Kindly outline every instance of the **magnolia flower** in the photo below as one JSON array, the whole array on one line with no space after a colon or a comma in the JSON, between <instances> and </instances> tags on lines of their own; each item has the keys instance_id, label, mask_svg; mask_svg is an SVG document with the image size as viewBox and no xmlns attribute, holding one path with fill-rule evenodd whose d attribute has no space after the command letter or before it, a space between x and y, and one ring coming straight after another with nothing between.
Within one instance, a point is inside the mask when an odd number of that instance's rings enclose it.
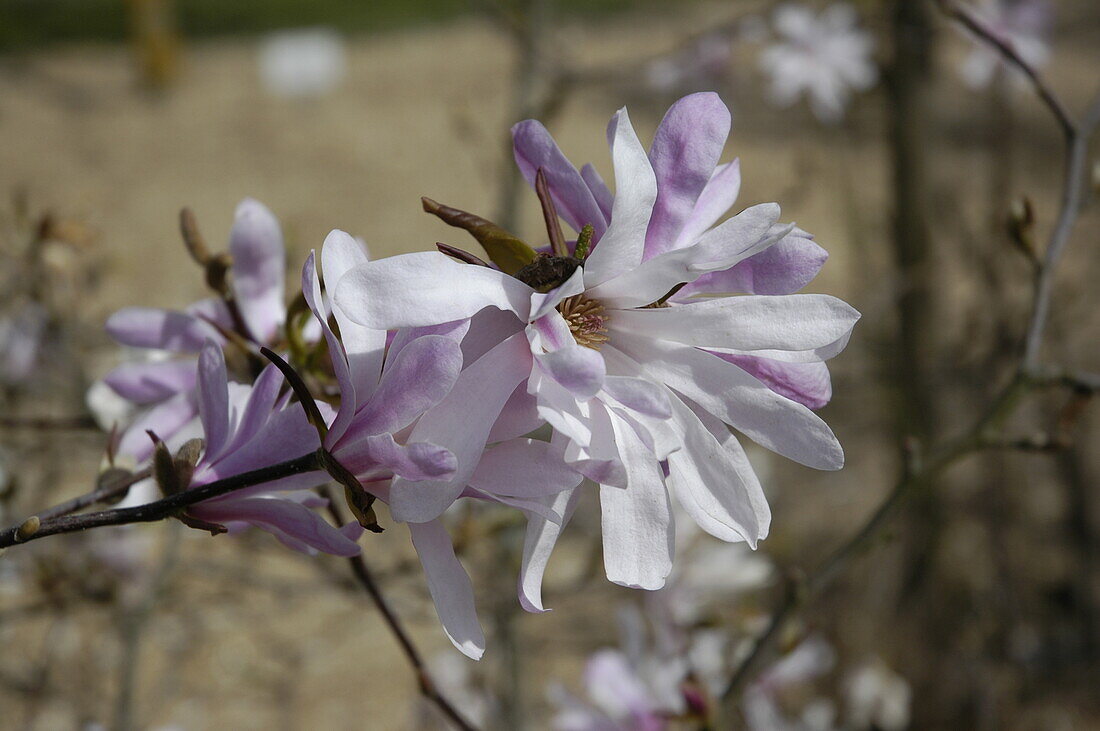
<instances>
[{"instance_id":1,"label":"magnolia flower","mask_svg":"<svg viewBox=\"0 0 1100 731\"><path fill-rule=\"evenodd\" d=\"M858 17L853 7L845 3L835 3L817 14L805 5L783 4L774 11L773 23L780 40L762 51L760 58L761 69L771 80L770 99L780 107L789 107L805 94L815 116L823 122L837 122L842 118L852 91L867 91L877 82L877 69L871 57L874 45L871 35L858 27Z\"/></svg>"},{"instance_id":2,"label":"magnolia flower","mask_svg":"<svg viewBox=\"0 0 1100 731\"><path fill-rule=\"evenodd\" d=\"M819 248L790 225L778 225L778 204L756 205L710 230L734 199L740 179L736 164L714 169L729 127L729 113L714 94L697 94L682 99L669 111L647 156L623 108L613 118L609 130L617 189L613 197L591 165L576 171L538 122L523 122L514 129L517 161L529 180L541 168L558 211L577 230L592 226L592 250L586 257L542 256L513 276L493 268L459 263L440 253L410 254L356 266L339 283L335 299L353 321L375 328L418 327L471 318L470 335L508 347L514 358L490 387L505 399L523 380L540 416L568 441L565 457L574 468L600 485L605 571L615 583L652 590L662 586L672 566L673 528L669 490L701 528L722 540L755 543L766 535L771 517L763 492L729 424L763 446L816 469L839 469L844 454L831 431L808 407L769 384L766 362L794 386L793 372L820 380L820 363L842 349L859 314L838 299L821 295L719 296L732 291L787 292L800 287L820 268ZM526 608L541 611L540 576L561 527L533 521L529 527L521 586ZM431 520L450 504L450 493L421 494L417 520ZM553 507L568 518L576 496L559 492ZM781 245L776 257L751 258Z\"/></svg>"},{"instance_id":3,"label":"magnolia flower","mask_svg":"<svg viewBox=\"0 0 1100 731\"><path fill-rule=\"evenodd\" d=\"M880 729L884 731L902 731L910 726L911 689L906 680L888 667L881 659L875 658L860 667L848 677L846 684L846 696L850 726L856 729Z\"/></svg>"},{"instance_id":4,"label":"magnolia flower","mask_svg":"<svg viewBox=\"0 0 1100 731\"><path fill-rule=\"evenodd\" d=\"M300 405L289 403L289 393L280 396L283 378L274 366L268 366L251 386L228 381L224 356L219 345L210 340L199 354L197 399L204 439L203 453L194 470L189 487L193 488L309 453L320 446L318 437ZM323 507L327 502L309 490L329 480L327 473L313 471L250 487L197 503L187 510L190 516L234 530L250 525L271 533L286 546L307 553L323 552L349 557L360 553L356 540L362 529L353 523L341 529L333 527L309 508Z\"/></svg>"},{"instance_id":5,"label":"magnolia flower","mask_svg":"<svg viewBox=\"0 0 1100 731\"><path fill-rule=\"evenodd\" d=\"M821 699L807 703L799 718L791 719L784 712L779 703L779 696L786 689L808 683L833 669L836 661L835 651L823 638L812 636L802 642L790 652L767 669L746 689L743 700L743 707L748 727L753 731L831 731L836 710L828 701Z\"/></svg>"},{"instance_id":6,"label":"magnolia flower","mask_svg":"<svg viewBox=\"0 0 1100 731\"><path fill-rule=\"evenodd\" d=\"M141 462L152 452L144 431L150 428L166 441L195 418L199 410L194 391L197 380L195 356L208 340L225 345L223 332L238 331L259 344L274 345L287 318L284 300L285 254L282 233L277 220L267 208L255 200L246 199L238 205L228 248L233 260L230 286L234 311L218 298L204 299L180 311L130 306L113 314L106 323L107 332L120 344L151 351L150 358L124 363L109 373L103 380L121 396L148 409L122 436L118 452Z\"/></svg>"},{"instance_id":7,"label":"magnolia flower","mask_svg":"<svg viewBox=\"0 0 1100 731\"><path fill-rule=\"evenodd\" d=\"M490 347L467 337L469 322L449 323L439 327L398 331L387 344L387 331L361 326L323 292L312 254L303 269L302 291L326 338L341 396L340 407L326 433L324 447L376 497L389 504L394 520L406 522L424 570L438 616L449 638L461 652L477 660L484 651L484 637L477 618L470 579L456 556L439 514L461 496L511 505L553 524L560 524L562 515L545 504L558 494L576 487L582 477L565 465L562 447L516 436L530 430L523 426L518 432L502 422L492 429L511 394L526 373L526 343L520 334ZM350 270L367 264L367 254L352 236L337 230L328 235L321 253L326 280L336 283ZM366 290L359 293L367 300L386 295ZM329 325L330 315L339 326L339 339Z\"/></svg>"},{"instance_id":8,"label":"magnolia flower","mask_svg":"<svg viewBox=\"0 0 1100 731\"><path fill-rule=\"evenodd\" d=\"M583 682L586 690L587 702L560 689L551 692L551 698L560 708L550 724L558 731L661 731L668 728L668 716L679 714L683 709L683 701L678 696L678 687L683 675L679 671L666 672L658 678L643 678L639 671L621 651L606 648L591 656L585 666ZM674 699L670 705L669 696Z\"/></svg>"},{"instance_id":9,"label":"magnolia flower","mask_svg":"<svg viewBox=\"0 0 1100 731\"><path fill-rule=\"evenodd\" d=\"M1001 40L1014 49L1022 61L1033 69L1039 69L1047 63L1050 53L1047 37L1050 29L1052 9L1048 0L982 0L976 7L976 18L991 35ZM1027 83L1024 75L1014 66L1005 64L1002 54L982 39L973 38L974 47L963 61L959 69L961 77L970 88L977 90L988 87L998 73L1003 69L1009 68L1016 83Z\"/></svg>"}]
</instances>

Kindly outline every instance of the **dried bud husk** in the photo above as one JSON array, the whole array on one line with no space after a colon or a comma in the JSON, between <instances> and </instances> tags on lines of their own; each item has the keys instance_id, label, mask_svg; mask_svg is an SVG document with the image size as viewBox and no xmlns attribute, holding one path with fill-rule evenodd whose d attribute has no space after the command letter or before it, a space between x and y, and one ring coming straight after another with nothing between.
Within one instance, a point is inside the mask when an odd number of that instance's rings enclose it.
<instances>
[{"instance_id":1,"label":"dried bud husk","mask_svg":"<svg viewBox=\"0 0 1100 731\"><path fill-rule=\"evenodd\" d=\"M482 245L492 262L507 274L513 275L523 267L536 259L538 254L533 248L520 239L494 223L477 215L443 205L431 199L425 197L421 199L425 211L434 215L450 225L466 230Z\"/></svg>"},{"instance_id":2,"label":"dried bud husk","mask_svg":"<svg viewBox=\"0 0 1100 731\"><path fill-rule=\"evenodd\" d=\"M232 265L232 257L227 253L220 253L210 257L205 263L205 277L207 286L224 297L229 295L228 273Z\"/></svg>"},{"instance_id":3,"label":"dried bud husk","mask_svg":"<svg viewBox=\"0 0 1100 731\"><path fill-rule=\"evenodd\" d=\"M345 500L360 526L369 531L379 533L383 530L378 524L377 517L373 509L374 496L365 491L358 479L330 453L322 448L319 452L320 464L330 476L344 488Z\"/></svg>"},{"instance_id":4,"label":"dried bud husk","mask_svg":"<svg viewBox=\"0 0 1100 731\"><path fill-rule=\"evenodd\" d=\"M186 513L182 513L175 516L181 523L191 528L209 532L212 536L227 533L228 531L227 527L221 524L200 519Z\"/></svg>"},{"instance_id":5,"label":"dried bud husk","mask_svg":"<svg viewBox=\"0 0 1100 731\"><path fill-rule=\"evenodd\" d=\"M114 467L110 467L99 474L97 481L97 489L109 489L114 486L123 484L132 479L133 474L130 470ZM124 499L129 492L129 486L110 497L101 501L109 505L115 504Z\"/></svg>"},{"instance_id":6,"label":"dried bud husk","mask_svg":"<svg viewBox=\"0 0 1100 731\"><path fill-rule=\"evenodd\" d=\"M1035 219L1033 207L1029 198L1021 197L1012 203L1008 218L1008 230L1011 241L1016 249L1022 253L1032 264L1038 265L1038 257L1035 246L1034 229Z\"/></svg>"},{"instance_id":7,"label":"dried bud husk","mask_svg":"<svg viewBox=\"0 0 1100 731\"><path fill-rule=\"evenodd\" d=\"M181 491L174 459L165 444L152 431L147 432L154 443L153 466L153 473L157 484L162 494L166 496L172 495Z\"/></svg>"},{"instance_id":8,"label":"dried bud husk","mask_svg":"<svg viewBox=\"0 0 1100 731\"><path fill-rule=\"evenodd\" d=\"M185 246L193 260L202 266L206 266L210 258L210 254L204 239L199 230L194 212L190 208L184 207L180 213L180 230Z\"/></svg>"},{"instance_id":9,"label":"dried bud husk","mask_svg":"<svg viewBox=\"0 0 1100 731\"><path fill-rule=\"evenodd\" d=\"M17 541L25 541L37 533L41 525L40 519L36 514L26 519L18 528L16 534Z\"/></svg>"},{"instance_id":10,"label":"dried bud husk","mask_svg":"<svg viewBox=\"0 0 1100 731\"><path fill-rule=\"evenodd\" d=\"M185 442L177 452L175 459L175 467L178 483L181 490L186 490L190 485L194 470L201 456L204 444L202 439L196 438Z\"/></svg>"}]
</instances>

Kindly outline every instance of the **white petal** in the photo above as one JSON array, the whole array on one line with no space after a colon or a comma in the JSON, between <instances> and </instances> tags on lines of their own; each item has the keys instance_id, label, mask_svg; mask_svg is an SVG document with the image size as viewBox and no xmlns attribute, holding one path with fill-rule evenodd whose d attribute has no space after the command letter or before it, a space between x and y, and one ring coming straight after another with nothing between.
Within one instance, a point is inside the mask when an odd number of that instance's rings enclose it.
<instances>
[{"instance_id":1,"label":"white petal","mask_svg":"<svg viewBox=\"0 0 1100 731\"><path fill-rule=\"evenodd\" d=\"M780 214L779 205L772 203L754 205L703 235L694 245L664 253L647 260L636 267L590 290L588 295L614 307L625 308L644 306L656 301L678 284L693 281L706 272L726 269L777 242L794 227L773 228Z\"/></svg>"},{"instance_id":2,"label":"white petal","mask_svg":"<svg viewBox=\"0 0 1100 731\"><path fill-rule=\"evenodd\" d=\"M772 296L754 295L720 298L661 308L617 311L610 320L613 332L625 331L643 336L703 347L731 348L741 351L770 350L800 351L822 349L823 359L837 354L828 347L846 341L860 314L840 299L826 295L808 294L803 295Z\"/></svg>"},{"instance_id":3,"label":"white petal","mask_svg":"<svg viewBox=\"0 0 1100 731\"><path fill-rule=\"evenodd\" d=\"M599 392L603 385L606 370L603 359L597 351L577 344L573 344L548 353L537 354L533 357L543 372L552 378L580 400L587 400Z\"/></svg>"},{"instance_id":4,"label":"white petal","mask_svg":"<svg viewBox=\"0 0 1100 731\"><path fill-rule=\"evenodd\" d=\"M525 321L530 311L532 289L520 281L497 270L458 262L439 252L422 252L391 257L358 266L346 273L336 287L335 301L353 321L368 327L384 330L434 325L467 318L490 306L514 312Z\"/></svg>"},{"instance_id":5,"label":"white petal","mask_svg":"<svg viewBox=\"0 0 1100 731\"><path fill-rule=\"evenodd\" d=\"M562 516L560 525L541 516L529 513L518 585L520 603L527 612L545 612L541 593L543 577L551 554L562 531L571 518L581 494L580 489L569 489L546 499L550 509Z\"/></svg>"},{"instance_id":6,"label":"white petal","mask_svg":"<svg viewBox=\"0 0 1100 731\"><path fill-rule=\"evenodd\" d=\"M674 530L670 504L660 465L628 424L612 415L616 439L627 473L628 484L625 489L600 485L601 518L605 569L609 581L630 587L654 590L662 587L672 568Z\"/></svg>"},{"instance_id":7,"label":"white petal","mask_svg":"<svg viewBox=\"0 0 1100 731\"><path fill-rule=\"evenodd\" d=\"M365 402L369 398L378 382L385 352L386 340L386 330L367 328L350 319L340 307L333 304L332 309L340 330L340 337L346 352L351 377L359 403ZM366 251L361 243L343 231L333 230L326 238L322 248L321 259L327 296L330 302L340 280L351 269L369 261Z\"/></svg>"},{"instance_id":8,"label":"white petal","mask_svg":"<svg viewBox=\"0 0 1100 731\"><path fill-rule=\"evenodd\" d=\"M637 137L624 107L617 112L611 123L612 137L612 154L615 173L616 189L610 225L584 264L584 280L587 287L595 286L635 267L641 262L650 218L657 193L656 179L646 151Z\"/></svg>"},{"instance_id":9,"label":"white petal","mask_svg":"<svg viewBox=\"0 0 1100 731\"><path fill-rule=\"evenodd\" d=\"M424 523L409 523L413 544L421 561L438 617L449 639L462 653L475 660L481 659L485 648L485 638L477 617L472 585L466 571L455 555L450 538L440 520Z\"/></svg>"},{"instance_id":10,"label":"white petal","mask_svg":"<svg viewBox=\"0 0 1100 731\"><path fill-rule=\"evenodd\" d=\"M649 340L623 333L616 341L616 346L640 363L651 377L689 398L705 410L746 435L762 446L800 463L818 469L835 470L843 467L843 450L828 426L805 406L779 395L738 367L702 350L665 341Z\"/></svg>"},{"instance_id":11,"label":"white petal","mask_svg":"<svg viewBox=\"0 0 1100 731\"><path fill-rule=\"evenodd\" d=\"M563 447L525 437L502 443L485 452L468 483L473 487L491 494L525 498L544 498L575 486L580 482L581 476L565 464Z\"/></svg>"}]
</instances>

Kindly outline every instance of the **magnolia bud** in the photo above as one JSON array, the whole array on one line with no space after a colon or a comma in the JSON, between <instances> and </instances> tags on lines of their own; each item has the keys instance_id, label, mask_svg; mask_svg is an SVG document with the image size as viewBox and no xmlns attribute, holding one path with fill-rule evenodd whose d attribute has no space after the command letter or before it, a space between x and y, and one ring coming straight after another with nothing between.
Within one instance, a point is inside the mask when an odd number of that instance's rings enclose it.
<instances>
[{"instance_id":1,"label":"magnolia bud","mask_svg":"<svg viewBox=\"0 0 1100 731\"><path fill-rule=\"evenodd\" d=\"M41 524L40 518L36 515L26 519L18 528L16 534L17 541L25 541L38 532Z\"/></svg>"}]
</instances>

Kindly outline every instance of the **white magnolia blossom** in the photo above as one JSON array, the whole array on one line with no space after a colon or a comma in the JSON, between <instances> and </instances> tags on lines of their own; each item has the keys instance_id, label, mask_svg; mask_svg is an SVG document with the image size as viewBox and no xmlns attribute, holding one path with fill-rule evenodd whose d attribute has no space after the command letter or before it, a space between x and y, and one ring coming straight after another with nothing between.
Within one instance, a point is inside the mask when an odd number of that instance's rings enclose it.
<instances>
[{"instance_id":1,"label":"white magnolia blossom","mask_svg":"<svg viewBox=\"0 0 1100 731\"><path fill-rule=\"evenodd\" d=\"M910 720L911 690L908 682L878 658L857 669L848 679L846 686L846 697L848 708L849 724L856 729L880 729L884 731L901 731L909 727Z\"/></svg>"},{"instance_id":2,"label":"white magnolia blossom","mask_svg":"<svg viewBox=\"0 0 1100 731\"><path fill-rule=\"evenodd\" d=\"M342 38L333 30L322 28L312 28L282 32L271 35L262 45L259 61L261 79L267 91L277 96L291 98L313 98L323 96L337 87L346 73L346 49Z\"/></svg>"},{"instance_id":3,"label":"white magnolia blossom","mask_svg":"<svg viewBox=\"0 0 1100 731\"><path fill-rule=\"evenodd\" d=\"M770 78L769 98L779 107L789 107L805 95L815 116L821 121L831 123L839 121L843 116L852 92L866 91L874 86L878 78L877 68L872 58L874 43L872 36L858 26L858 16L853 7L845 3L837 3L826 8L819 15L804 5L783 4L774 11L773 22L779 40L762 51L760 59L761 70Z\"/></svg>"}]
</instances>

